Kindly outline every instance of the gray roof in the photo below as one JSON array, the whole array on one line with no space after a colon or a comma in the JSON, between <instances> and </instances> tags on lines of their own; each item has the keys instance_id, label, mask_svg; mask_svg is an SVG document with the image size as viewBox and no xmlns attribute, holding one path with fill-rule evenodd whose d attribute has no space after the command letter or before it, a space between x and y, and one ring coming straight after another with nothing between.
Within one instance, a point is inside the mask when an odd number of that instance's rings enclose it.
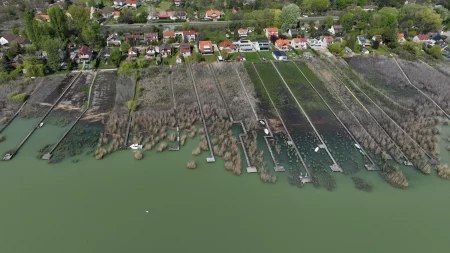
<instances>
[{"instance_id":1,"label":"gray roof","mask_svg":"<svg viewBox=\"0 0 450 253\"><path fill-rule=\"evenodd\" d=\"M274 51L273 53L276 57L287 56L285 52L283 51Z\"/></svg>"}]
</instances>

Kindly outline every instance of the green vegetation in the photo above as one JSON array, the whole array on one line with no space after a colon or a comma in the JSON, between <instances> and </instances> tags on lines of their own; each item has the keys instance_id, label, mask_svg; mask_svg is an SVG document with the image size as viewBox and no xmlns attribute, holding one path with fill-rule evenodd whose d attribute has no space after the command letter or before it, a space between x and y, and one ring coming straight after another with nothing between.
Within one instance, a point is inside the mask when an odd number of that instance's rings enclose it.
<instances>
[{"instance_id":1,"label":"green vegetation","mask_svg":"<svg viewBox=\"0 0 450 253\"><path fill-rule=\"evenodd\" d=\"M16 103L21 103L25 102L28 97L28 94L24 93L20 93L17 91L10 93L7 97L8 101Z\"/></svg>"}]
</instances>

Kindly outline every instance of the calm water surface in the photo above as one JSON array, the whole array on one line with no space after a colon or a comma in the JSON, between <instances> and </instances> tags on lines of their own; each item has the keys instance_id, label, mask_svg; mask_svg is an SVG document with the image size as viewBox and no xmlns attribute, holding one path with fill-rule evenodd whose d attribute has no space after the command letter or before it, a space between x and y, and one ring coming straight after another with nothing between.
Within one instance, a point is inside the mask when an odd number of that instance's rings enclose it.
<instances>
[{"instance_id":1,"label":"calm water surface","mask_svg":"<svg viewBox=\"0 0 450 253\"><path fill-rule=\"evenodd\" d=\"M450 182L437 178L434 172L429 176L423 176L411 168L404 170L411 186L406 190L398 190L389 186L375 173L360 171L359 175L374 184L374 191L370 193L361 192L355 189L350 177L336 174L338 185L336 191L330 192L309 185L301 189L289 185L285 176L281 175L275 185L261 183L256 174L236 176L224 170L222 161L212 165L204 162L207 153L195 158L190 154L196 143L189 140L181 152L145 153L142 161L135 161L132 150L117 152L100 161L84 157L77 163L71 163L69 158L57 165L50 165L36 158L37 151L51 139L57 139L48 131L40 131L31 139L11 162L0 162L0 252L11 253L62 253L185 252L225 253L234 252L340 252L344 253L417 252L447 252L450 248L448 241L450 230ZM7 149L22 138L12 136L11 130L4 133L10 141L0 144L1 151ZM185 168L186 163L192 160L198 161L198 168L192 171ZM17 126L21 136L28 131L29 126L22 130Z\"/></svg>"}]
</instances>

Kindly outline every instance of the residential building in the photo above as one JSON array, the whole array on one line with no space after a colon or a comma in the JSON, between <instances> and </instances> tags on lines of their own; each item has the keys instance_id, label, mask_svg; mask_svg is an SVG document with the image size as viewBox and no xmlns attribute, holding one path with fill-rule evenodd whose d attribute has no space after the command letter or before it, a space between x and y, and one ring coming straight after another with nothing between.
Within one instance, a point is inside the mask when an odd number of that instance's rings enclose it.
<instances>
[{"instance_id":1,"label":"residential building","mask_svg":"<svg viewBox=\"0 0 450 253\"><path fill-rule=\"evenodd\" d=\"M172 55L172 45L170 44L162 44L159 48L159 54L163 57L167 57Z\"/></svg>"},{"instance_id":2,"label":"residential building","mask_svg":"<svg viewBox=\"0 0 450 253\"><path fill-rule=\"evenodd\" d=\"M50 18L49 15L45 14L37 14L36 17L38 20L44 20L42 21L50 22Z\"/></svg>"},{"instance_id":3,"label":"residential building","mask_svg":"<svg viewBox=\"0 0 450 253\"><path fill-rule=\"evenodd\" d=\"M146 58L151 58L155 57L158 52L157 48L158 50L158 48L152 45L149 45L146 49Z\"/></svg>"},{"instance_id":4,"label":"residential building","mask_svg":"<svg viewBox=\"0 0 450 253\"><path fill-rule=\"evenodd\" d=\"M230 41L224 41L219 43L219 49L223 51L234 52L235 48L235 45Z\"/></svg>"},{"instance_id":5,"label":"residential building","mask_svg":"<svg viewBox=\"0 0 450 253\"><path fill-rule=\"evenodd\" d=\"M288 36L292 38L295 37L297 37L299 34L299 29L289 29L288 32Z\"/></svg>"},{"instance_id":6,"label":"residential building","mask_svg":"<svg viewBox=\"0 0 450 253\"><path fill-rule=\"evenodd\" d=\"M126 6L129 8L136 8L140 6L141 5L141 1L139 0L126 0Z\"/></svg>"},{"instance_id":7,"label":"residential building","mask_svg":"<svg viewBox=\"0 0 450 253\"><path fill-rule=\"evenodd\" d=\"M149 13L148 18L150 20L162 20L166 19L175 20L186 20L187 18L187 13L184 11L158 11L160 12L155 12Z\"/></svg>"},{"instance_id":8,"label":"residential building","mask_svg":"<svg viewBox=\"0 0 450 253\"><path fill-rule=\"evenodd\" d=\"M118 19L120 16L120 11L114 11L113 13L113 17L114 19Z\"/></svg>"},{"instance_id":9,"label":"residential building","mask_svg":"<svg viewBox=\"0 0 450 253\"><path fill-rule=\"evenodd\" d=\"M307 23L305 23L302 28L302 30L306 30L306 31L310 29L310 25Z\"/></svg>"},{"instance_id":10,"label":"residential building","mask_svg":"<svg viewBox=\"0 0 450 253\"><path fill-rule=\"evenodd\" d=\"M448 47L443 48L442 51L442 55L446 57L446 58L450 58L450 47L446 46Z\"/></svg>"},{"instance_id":11,"label":"residential building","mask_svg":"<svg viewBox=\"0 0 450 253\"><path fill-rule=\"evenodd\" d=\"M379 40L381 45L382 43L382 35L378 35L380 34L376 35L373 35L372 40L374 42L378 40L378 42Z\"/></svg>"},{"instance_id":12,"label":"residential building","mask_svg":"<svg viewBox=\"0 0 450 253\"><path fill-rule=\"evenodd\" d=\"M92 59L93 54L93 50L88 47L87 45L83 45L78 51L77 53L77 57L79 62L89 63Z\"/></svg>"},{"instance_id":13,"label":"residential building","mask_svg":"<svg viewBox=\"0 0 450 253\"><path fill-rule=\"evenodd\" d=\"M324 45L323 41L319 39L311 38L312 39L308 39L308 44L312 49L319 50L323 48L324 46Z\"/></svg>"},{"instance_id":14,"label":"residential building","mask_svg":"<svg viewBox=\"0 0 450 253\"><path fill-rule=\"evenodd\" d=\"M119 6L117 7L124 6L126 5L126 0L114 0L114 6Z\"/></svg>"},{"instance_id":15,"label":"residential building","mask_svg":"<svg viewBox=\"0 0 450 253\"><path fill-rule=\"evenodd\" d=\"M247 37L248 35L248 29L243 28L239 28L241 29L238 29L238 32L239 38L243 37Z\"/></svg>"},{"instance_id":16,"label":"residential building","mask_svg":"<svg viewBox=\"0 0 450 253\"><path fill-rule=\"evenodd\" d=\"M179 51L180 53L183 57L187 57L191 56L191 50L190 43L181 43L179 47Z\"/></svg>"},{"instance_id":17,"label":"residential building","mask_svg":"<svg viewBox=\"0 0 450 253\"><path fill-rule=\"evenodd\" d=\"M404 38L404 33L398 33L397 36L397 41L401 44L405 43L406 41L405 36Z\"/></svg>"},{"instance_id":18,"label":"residential building","mask_svg":"<svg viewBox=\"0 0 450 253\"><path fill-rule=\"evenodd\" d=\"M278 28L274 27L269 27L271 28L266 28L264 29L266 37L267 38L271 38L269 37L274 36L278 37Z\"/></svg>"},{"instance_id":19,"label":"residential building","mask_svg":"<svg viewBox=\"0 0 450 253\"><path fill-rule=\"evenodd\" d=\"M106 42L107 42L107 46L116 45L114 46L119 46L121 45L121 41L120 37L116 34L113 34L109 35Z\"/></svg>"},{"instance_id":20,"label":"residential building","mask_svg":"<svg viewBox=\"0 0 450 253\"><path fill-rule=\"evenodd\" d=\"M102 55L105 60L105 61L109 59L110 55L111 52L109 47L104 47L102 51Z\"/></svg>"},{"instance_id":21,"label":"residential building","mask_svg":"<svg viewBox=\"0 0 450 253\"><path fill-rule=\"evenodd\" d=\"M279 39L277 40L276 40L275 44L276 48L280 51L289 51L290 47L290 41L285 39Z\"/></svg>"},{"instance_id":22,"label":"residential building","mask_svg":"<svg viewBox=\"0 0 450 253\"><path fill-rule=\"evenodd\" d=\"M295 49L307 49L307 44L308 46L307 39L305 38L295 38L291 40L291 47Z\"/></svg>"},{"instance_id":23,"label":"residential building","mask_svg":"<svg viewBox=\"0 0 450 253\"><path fill-rule=\"evenodd\" d=\"M368 6L363 6L363 8L361 8L365 11L373 11L374 10L374 6L372 5L366 5Z\"/></svg>"},{"instance_id":24,"label":"residential building","mask_svg":"<svg viewBox=\"0 0 450 253\"><path fill-rule=\"evenodd\" d=\"M203 18L207 19L211 19L215 20L221 17L221 12L218 10L208 10L207 12L206 10L205 17Z\"/></svg>"},{"instance_id":25,"label":"residential building","mask_svg":"<svg viewBox=\"0 0 450 253\"><path fill-rule=\"evenodd\" d=\"M8 45L17 39L18 38L14 35L9 33L8 34L4 35L6 36L0 37L0 45L4 46L7 45Z\"/></svg>"},{"instance_id":26,"label":"residential building","mask_svg":"<svg viewBox=\"0 0 450 253\"><path fill-rule=\"evenodd\" d=\"M371 46L371 42L364 36L360 35L358 37L357 35L357 40L359 45L363 47L370 46Z\"/></svg>"},{"instance_id":27,"label":"residential building","mask_svg":"<svg viewBox=\"0 0 450 253\"><path fill-rule=\"evenodd\" d=\"M175 32L163 32L163 42L165 43L171 38L175 39L176 35Z\"/></svg>"},{"instance_id":28,"label":"residential building","mask_svg":"<svg viewBox=\"0 0 450 253\"><path fill-rule=\"evenodd\" d=\"M323 40L321 41L323 41L323 45L328 46L332 45L334 42L334 40L332 36L324 36Z\"/></svg>"},{"instance_id":29,"label":"residential building","mask_svg":"<svg viewBox=\"0 0 450 253\"><path fill-rule=\"evenodd\" d=\"M156 32L151 32L147 33L144 33L144 42L149 43L159 42L158 41L158 33Z\"/></svg>"},{"instance_id":30,"label":"residential building","mask_svg":"<svg viewBox=\"0 0 450 253\"><path fill-rule=\"evenodd\" d=\"M183 41L187 42L196 41L197 32L193 30L187 30L182 32Z\"/></svg>"},{"instance_id":31,"label":"residential building","mask_svg":"<svg viewBox=\"0 0 450 253\"><path fill-rule=\"evenodd\" d=\"M267 40L258 40L259 51L265 51L270 50L270 48L269 41Z\"/></svg>"},{"instance_id":32,"label":"residential building","mask_svg":"<svg viewBox=\"0 0 450 253\"><path fill-rule=\"evenodd\" d=\"M182 62L182 60L178 54L176 57L176 64L181 64Z\"/></svg>"},{"instance_id":33,"label":"residential building","mask_svg":"<svg viewBox=\"0 0 450 253\"><path fill-rule=\"evenodd\" d=\"M176 7L180 7L182 4L183 3L182 0L174 0L174 4Z\"/></svg>"},{"instance_id":34,"label":"residential building","mask_svg":"<svg viewBox=\"0 0 450 253\"><path fill-rule=\"evenodd\" d=\"M133 60L137 59L138 55L138 49L137 49L134 47L130 47L128 51L128 58L129 60Z\"/></svg>"},{"instance_id":35,"label":"residential building","mask_svg":"<svg viewBox=\"0 0 450 253\"><path fill-rule=\"evenodd\" d=\"M11 64L13 67L17 67L18 65L23 64L24 60L24 58L22 54L20 54L16 56L12 59Z\"/></svg>"},{"instance_id":36,"label":"residential building","mask_svg":"<svg viewBox=\"0 0 450 253\"><path fill-rule=\"evenodd\" d=\"M343 26L339 25L333 25L332 27L328 29L328 32L333 35L335 35L339 34L343 32Z\"/></svg>"},{"instance_id":37,"label":"residential building","mask_svg":"<svg viewBox=\"0 0 450 253\"><path fill-rule=\"evenodd\" d=\"M210 54L214 53L214 49L213 45L211 41L199 41L199 45L198 48L200 53L205 54Z\"/></svg>"},{"instance_id":38,"label":"residential building","mask_svg":"<svg viewBox=\"0 0 450 253\"><path fill-rule=\"evenodd\" d=\"M287 56L285 52L283 51L275 51L271 53L273 54L272 55L275 59L276 60L282 61L283 60L287 60Z\"/></svg>"},{"instance_id":39,"label":"residential building","mask_svg":"<svg viewBox=\"0 0 450 253\"><path fill-rule=\"evenodd\" d=\"M239 51L253 51L253 43L249 40L241 40L234 43L233 43Z\"/></svg>"},{"instance_id":40,"label":"residential building","mask_svg":"<svg viewBox=\"0 0 450 253\"><path fill-rule=\"evenodd\" d=\"M414 37L413 40L414 42L421 43L425 43L427 45L434 45L435 41L431 38L433 37L435 37L431 35L433 34L427 33L429 34L420 34Z\"/></svg>"}]
</instances>

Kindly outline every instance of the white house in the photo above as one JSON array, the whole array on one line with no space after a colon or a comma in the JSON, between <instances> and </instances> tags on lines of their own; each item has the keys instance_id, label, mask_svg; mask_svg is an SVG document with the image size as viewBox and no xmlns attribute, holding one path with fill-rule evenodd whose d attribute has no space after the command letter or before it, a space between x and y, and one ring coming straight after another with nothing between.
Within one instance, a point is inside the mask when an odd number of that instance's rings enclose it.
<instances>
[{"instance_id":1,"label":"white house","mask_svg":"<svg viewBox=\"0 0 450 253\"><path fill-rule=\"evenodd\" d=\"M253 43L249 40L241 40L233 43L238 50L241 51L253 51Z\"/></svg>"},{"instance_id":2,"label":"white house","mask_svg":"<svg viewBox=\"0 0 450 253\"><path fill-rule=\"evenodd\" d=\"M269 27L271 28L265 28L265 34L267 38L270 38L270 36L274 36L278 37L278 28L274 27Z\"/></svg>"},{"instance_id":3,"label":"white house","mask_svg":"<svg viewBox=\"0 0 450 253\"><path fill-rule=\"evenodd\" d=\"M146 52L146 58L152 58L159 52L158 47L156 47L152 45L151 45L147 47Z\"/></svg>"},{"instance_id":4,"label":"white house","mask_svg":"<svg viewBox=\"0 0 450 253\"><path fill-rule=\"evenodd\" d=\"M5 45L9 44L17 39L17 37L12 34L6 34L6 35L0 38L0 45L4 46Z\"/></svg>"},{"instance_id":5,"label":"white house","mask_svg":"<svg viewBox=\"0 0 450 253\"><path fill-rule=\"evenodd\" d=\"M358 37L357 35L357 40L359 45L363 47L367 46L371 46L371 44L370 40L369 40L364 36L359 35Z\"/></svg>"},{"instance_id":6,"label":"white house","mask_svg":"<svg viewBox=\"0 0 450 253\"><path fill-rule=\"evenodd\" d=\"M317 40L319 39L311 38L313 39L308 39L308 44L311 48L316 50L318 49L322 49L324 46L324 44L322 40Z\"/></svg>"},{"instance_id":7,"label":"white house","mask_svg":"<svg viewBox=\"0 0 450 253\"><path fill-rule=\"evenodd\" d=\"M287 56L285 52L281 51L274 51L273 50L272 55L275 59L276 60L282 61L283 60L287 60Z\"/></svg>"},{"instance_id":8,"label":"white house","mask_svg":"<svg viewBox=\"0 0 450 253\"><path fill-rule=\"evenodd\" d=\"M340 33L343 31L343 27L340 25L336 25L332 26L332 27L328 29L328 32L333 35Z\"/></svg>"},{"instance_id":9,"label":"white house","mask_svg":"<svg viewBox=\"0 0 450 253\"><path fill-rule=\"evenodd\" d=\"M322 41L323 41L323 45L328 46L332 45L334 42L334 40L332 36L325 36Z\"/></svg>"},{"instance_id":10,"label":"white house","mask_svg":"<svg viewBox=\"0 0 450 253\"><path fill-rule=\"evenodd\" d=\"M293 37L298 35L299 33L299 29L288 29L288 36L292 38Z\"/></svg>"},{"instance_id":11,"label":"white house","mask_svg":"<svg viewBox=\"0 0 450 253\"><path fill-rule=\"evenodd\" d=\"M307 49L307 47L308 43L306 38L295 38L291 40L291 47L295 49Z\"/></svg>"},{"instance_id":12,"label":"white house","mask_svg":"<svg viewBox=\"0 0 450 253\"><path fill-rule=\"evenodd\" d=\"M436 41L431 38L434 37L430 34L419 34L413 38L413 41L419 43L425 43L427 45L434 45Z\"/></svg>"},{"instance_id":13,"label":"white house","mask_svg":"<svg viewBox=\"0 0 450 253\"><path fill-rule=\"evenodd\" d=\"M114 0L114 6L122 6L126 5L126 0Z\"/></svg>"},{"instance_id":14,"label":"white house","mask_svg":"<svg viewBox=\"0 0 450 253\"><path fill-rule=\"evenodd\" d=\"M139 0L126 0L126 6L129 8L136 8L140 6L141 5L141 1Z\"/></svg>"},{"instance_id":15,"label":"white house","mask_svg":"<svg viewBox=\"0 0 450 253\"><path fill-rule=\"evenodd\" d=\"M405 36L404 38L404 33L398 33L397 36L397 41L401 44L405 43L406 41Z\"/></svg>"},{"instance_id":16,"label":"white house","mask_svg":"<svg viewBox=\"0 0 450 253\"><path fill-rule=\"evenodd\" d=\"M207 12L206 10L205 17L203 18L207 19L211 19L215 20L221 17L221 12L218 10L208 10Z\"/></svg>"},{"instance_id":17,"label":"white house","mask_svg":"<svg viewBox=\"0 0 450 253\"><path fill-rule=\"evenodd\" d=\"M183 42L184 41L190 42L192 41L196 41L197 32L194 30L184 30L186 31L182 31Z\"/></svg>"},{"instance_id":18,"label":"white house","mask_svg":"<svg viewBox=\"0 0 450 253\"><path fill-rule=\"evenodd\" d=\"M121 45L121 41L119 36L117 34L113 34L108 37L106 43L107 41L107 46L115 45L116 46Z\"/></svg>"}]
</instances>

